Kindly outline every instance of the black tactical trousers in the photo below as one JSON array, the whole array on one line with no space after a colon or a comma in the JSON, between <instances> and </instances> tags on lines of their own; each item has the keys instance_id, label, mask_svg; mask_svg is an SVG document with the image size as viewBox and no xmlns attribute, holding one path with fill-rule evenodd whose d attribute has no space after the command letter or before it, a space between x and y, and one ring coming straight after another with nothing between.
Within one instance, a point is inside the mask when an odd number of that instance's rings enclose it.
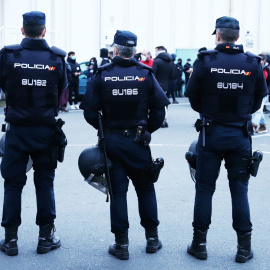
<instances>
[{"instance_id":1,"label":"black tactical trousers","mask_svg":"<svg viewBox=\"0 0 270 270\"><path fill-rule=\"evenodd\" d=\"M52 131L52 127L46 127L42 126L38 127L28 127L11 125L6 134L5 153L1 165L1 171L2 177L5 179L4 190L5 188L4 197L3 216L1 225L4 227L18 227L21 223L21 193L27 179L26 172L26 166L30 155L33 160L34 177L34 181L36 192L37 211L36 220L36 225L43 225L53 223L56 216L55 209L55 204L53 184L55 173L55 168L52 167L49 161L50 155L50 139Z\"/></svg>"},{"instance_id":2,"label":"black tactical trousers","mask_svg":"<svg viewBox=\"0 0 270 270\"><path fill-rule=\"evenodd\" d=\"M202 146L202 133L200 133L199 139L197 147L198 154L196 162L196 193L194 211L194 217L193 226L197 229L204 231L208 229L211 223L212 207L212 197L214 193L222 159L224 159L227 169L229 182L229 186L231 194L232 207L233 227L237 232L248 231L252 231L252 224L250 220L250 212L248 198L248 184L249 174L242 174L247 171L248 164L241 160L250 157L251 149L250 139L244 135L244 129L218 125L213 127L212 135L206 135L205 147Z\"/></svg>"},{"instance_id":3,"label":"black tactical trousers","mask_svg":"<svg viewBox=\"0 0 270 270\"><path fill-rule=\"evenodd\" d=\"M112 162L113 166L110 171L114 204L110 209L111 211L111 230L113 233L124 232L129 228L127 204L127 194L129 183L129 178L131 179L135 188L137 194L141 224L145 229L148 229L159 226L159 222L157 214L157 203L154 185L147 182L142 182L139 172L148 168L151 163L151 153L149 147L138 144L133 142L134 136L132 135L126 137L120 132L118 133L113 133L109 135L106 144L107 153L109 158Z\"/></svg>"}]
</instances>

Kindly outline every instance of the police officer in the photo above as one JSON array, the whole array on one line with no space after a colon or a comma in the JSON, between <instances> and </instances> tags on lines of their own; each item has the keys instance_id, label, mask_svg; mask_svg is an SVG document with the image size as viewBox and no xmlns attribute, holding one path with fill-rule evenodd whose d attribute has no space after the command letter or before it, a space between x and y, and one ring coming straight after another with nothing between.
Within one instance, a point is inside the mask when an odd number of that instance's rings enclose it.
<instances>
[{"instance_id":1,"label":"police officer","mask_svg":"<svg viewBox=\"0 0 270 270\"><path fill-rule=\"evenodd\" d=\"M229 17L222 17L216 20L216 28L214 32L216 36L216 49L211 51L203 51L198 54L199 59L190 78L185 95L189 98L192 108L203 116L202 122L196 122L197 129L201 129L197 146L196 175L196 192L193 223L194 231L193 241L186 251L199 259L207 259L206 242L207 231L211 222L212 197L215 190L215 186L222 159L225 159L225 166L227 170L232 203L233 228L237 232L238 241L238 250L235 258L236 262L245 262L253 257L251 246L251 237L252 225L250 219L250 215L248 199L248 183L250 177L251 139L250 135L252 134L251 114L259 109L262 99L268 93L259 57L248 52L244 53L242 45L234 45L239 37L239 23L236 19Z\"/></svg>"},{"instance_id":2,"label":"police officer","mask_svg":"<svg viewBox=\"0 0 270 270\"><path fill-rule=\"evenodd\" d=\"M94 80L89 82L85 96L80 106L84 111L84 116L87 122L97 129L98 125L98 111L102 109L104 130L107 135L106 148L107 154L112 163L112 169L110 170L113 202L110 207L111 217L111 230L115 235L115 244L109 247L109 253L119 259L129 259L128 244L128 231L129 227L126 198L130 177L135 188L138 198L141 224L144 228L147 241L146 252L151 253L157 252L162 246L159 240L157 227L159 223L157 215L157 205L154 185L145 176L152 164L151 152L148 144L151 133L161 127L165 114L165 106L170 103L153 75L152 69L133 58L136 52L137 36L131 32L118 30L114 37L114 57L112 62L100 68ZM138 127L142 127L143 138L134 141L138 132Z\"/></svg>"},{"instance_id":3,"label":"police officer","mask_svg":"<svg viewBox=\"0 0 270 270\"><path fill-rule=\"evenodd\" d=\"M20 45L5 46L0 52L0 85L6 95L6 107L5 119L9 126L6 133L5 152L1 165L1 173L5 181L4 186L5 190L2 221L1 225L5 228L5 239L0 242L0 249L8 255L18 255L18 249L17 243L18 237L17 232L21 222L21 194L26 181L26 166L30 155L33 160L34 180L36 191L37 208L36 223L39 227L39 239L37 249L37 253L46 253L53 249L60 247L60 240L54 236L54 220L56 216L53 183L55 175L56 161L51 159L51 136L56 123L55 116L57 115L58 97L67 86L66 69L64 58L65 52L55 47L49 47L44 38L46 32L45 21L45 13L33 11L23 14L23 26L21 30L24 37Z\"/></svg>"}]
</instances>

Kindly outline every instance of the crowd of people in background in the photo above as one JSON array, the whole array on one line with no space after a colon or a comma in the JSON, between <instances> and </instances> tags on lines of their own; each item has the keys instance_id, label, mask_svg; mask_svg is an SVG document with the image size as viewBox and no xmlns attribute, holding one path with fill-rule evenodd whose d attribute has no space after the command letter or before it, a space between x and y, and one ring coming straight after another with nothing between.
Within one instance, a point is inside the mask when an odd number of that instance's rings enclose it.
<instances>
[{"instance_id":1,"label":"crowd of people in background","mask_svg":"<svg viewBox=\"0 0 270 270\"><path fill-rule=\"evenodd\" d=\"M197 62L197 60L192 64L191 59L188 57L184 66L181 58L178 58L176 63L176 54L170 54L164 46L157 46L155 49L155 56L154 59L150 51L145 49L140 52L135 54L134 58L153 69L153 72L158 82L166 93L168 98L171 98L173 104L179 104L175 97L184 97L184 88L188 83L190 75ZM100 57L92 57L87 65L87 69L82 72L80 66L76 61L75 52L69 52L66 60L69 88L65 90L61 97L59 99L59 112L67 112L68 101L70 110L74 110L79 109L78 100L79 102L79 77L82 73L87 76L87 82L91 81L100 66L110 63L113 58L113 52L108 50L107 48L100 48ZM266 107L266 102L270 101L269 96L265 97L259 110L253 114L252 118L254 133L263 133L267 132L264 114L268 114L270 112ZM267 60L267 56L263 54L258 55L262 58L261 62L268 87L270 90L270 66ZM164 120L163 127L168 127L167 116L167 112ZM198 50L198 53L208 49L203 47Z\"/></svg>"},{"instance_id":2,"label":"crowd of people in background","mask_svg":"<svg viewBox=\"0 0 270 270\"><path fill-rule=\"evenodd\" d=\"M169 98L172 98L172 103L177 104L176 97L184 97L184 92L183 87L187 81L192 69L190 62L191 60L187 58L187 64L183 67L181 58L178 58L176 64L176 54L169 54L164 46L158 46L156 49L156 55L154 59L149 50L144 50L136 54L134 58L146 65L153 68L154 73L159 83ZM59 99L59 112L68 112L67 107L69 102L69 109L74 110L79 109L78 103L79 91L79 77L82 73L87 76L87 82L91 81L96 73L99 67L108 63L110 63L113 58L113 52L108 50L107 48L100 49L100 58L92 57L87 65L87 69L84 71L81 70L79 65L76 61L75 52L72 51L68 53L66 62L67 66L69 87ZM185 74L186 80L183 79L183 74Z\"/></svg>"}]
</instances>

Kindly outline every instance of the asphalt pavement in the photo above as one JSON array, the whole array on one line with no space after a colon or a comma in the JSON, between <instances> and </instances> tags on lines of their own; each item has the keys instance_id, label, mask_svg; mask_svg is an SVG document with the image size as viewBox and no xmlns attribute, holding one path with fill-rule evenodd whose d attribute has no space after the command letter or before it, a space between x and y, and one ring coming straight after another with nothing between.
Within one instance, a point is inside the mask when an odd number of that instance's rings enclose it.
<instances>
[{"instance_id":1,"label":"asphalt pavement","mask_svg":"<svg viewBox=\"0 0 270 270\"><path fill-rule=\"evenodd\" d=\"M161 129L154 133L152 137L151 148L153 157L163 157L166 162L158 181L155 185L157 197L160 223L159 230L159 235L164 247L155 254L146 254L144 231L140 224L137 199L134 188L131 183L128 194L128 204L130 224L129 234L130 244L129 248L130 259L126 261L120 261L108 254L108 247L114 240L114 236L110 231L110 224L109 203L106 203L106 196L86 183L80 173L78 167L78 157L85 148L93 146L97 143L97 135L95 130L85 122L82 110L71 111L59 115L65 121L64 130L68 139L68 143L64 162L59 164L56 172L55 183L55 192L57 215L55 223L57 230L55 234L61 238L62 247L44 255L37 254L36 249L38 237L38 228L35 223L36 207L35 191L33 181L33 169L28 172L28 180L22 194L22 224L19 229L19 256L9 257L0 251L0 270L98 270L119 270L123 269L132 270L203 269L270 269L270 217L269 213L270 205L270 198L269 194L270 186L270 154L269 133L253 136L253 150L261 150L264 154L257 178L251 177L249 188L249 198L253 227L252 244L254 252L254 258L243 265L234 262L237 244L236 234L232 228L231 201L227 177L223 161L213 200L212 224L209 230L207 239L208 259L204 261L197 260L186 253L186 247L191 242L193 232L192 228L193 208L195 191L185 156L191 142L196 139L198 135L193 125L199 115L190 108L187 98L178 98L179 104L169 106L168 128ZM0 192L0 202L3 202L3 179L1 179ZM270 128L270 117L266 115L267 127ZM4 121L3 110L0 110L0 120ZM4 229L1 228L0 235L4 238Z\"/></svg>"}]
</instances>

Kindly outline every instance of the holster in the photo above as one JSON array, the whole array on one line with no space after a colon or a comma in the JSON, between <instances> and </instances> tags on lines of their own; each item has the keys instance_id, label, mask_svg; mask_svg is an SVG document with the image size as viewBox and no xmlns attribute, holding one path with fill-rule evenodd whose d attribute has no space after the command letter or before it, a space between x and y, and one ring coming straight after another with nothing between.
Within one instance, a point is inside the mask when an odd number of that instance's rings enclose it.
<instances>
[{"instance_id":1,"label":"holster","mask_svg":"<svg viewBox=\"0 0 270 270\"><path fill-rule=\"evenodd\" d=\"M145 182L148 182L153 183L157 182L160 172L164 165L164 159L162 158L157 158L156 160L152 162L152 163L149 167L143 174Z\"/></svg>"},{"instance_id":2,"label":"holster","mask_svg":"<svg viewBox=\"0 0 270 270\"><path fill-rule=\"evenodd\" d=\"M144 146L148 146L150 144L151 140L151 133L146 130L141 127L143 126L138 126L134 140L135 143L140 143L144 145Z\"/></svg>"},{"instance_id":3,"label":"holster","mask_svg":"<svg viewBox=\"0 0 270 270\"><path fill-rule=\"evenodd\" d=\"M211 135L214 123L213 120L205 119L205 124L202 123L204 122L200 119L196 119L198 120L195 123L195 127L197 132L202 131L203 128L205 128L205 132L207 135Z\"/></svg>"},{"instance_id":4,"label":"holster","mask_svg":"<svg viewBox=\"0 0 270 270\"><path fill-rule=\"evenodd\" d=\"M259 165L263 158L263 153L260 151L258 150L254 152L253 151L253 155L251 159L251 163L249 169L249 171L252 176L256 177L257 173L258 173Z\"/></svg>"},{"instance_id":5,"label":"holster","mask_svg":"<svg viewBox=\"0 0 270 270\"><path fill-rule=\"evenodd\" d=\"M57 162L57 159L59 162L63 162L64 158L65 148L67 144L67 140L65 135L62 129L62 125L63 126L65 122L61 119L58 119L56 123L56 125L53 131L51 136L52 148L51 161L53 162Z\"/></svg>"},{"instance_id":6,"label":"holster","mask_svg":"<svg viewBox=\"0 0 270 270\"><path fill-rule=\"evenodd\" d=\"M247 121L245 125L243 126L244 130L244 132L245 136L249 137L253 135L254 134L253 125L251 121Z\"/></svg>"}]
</instances>

